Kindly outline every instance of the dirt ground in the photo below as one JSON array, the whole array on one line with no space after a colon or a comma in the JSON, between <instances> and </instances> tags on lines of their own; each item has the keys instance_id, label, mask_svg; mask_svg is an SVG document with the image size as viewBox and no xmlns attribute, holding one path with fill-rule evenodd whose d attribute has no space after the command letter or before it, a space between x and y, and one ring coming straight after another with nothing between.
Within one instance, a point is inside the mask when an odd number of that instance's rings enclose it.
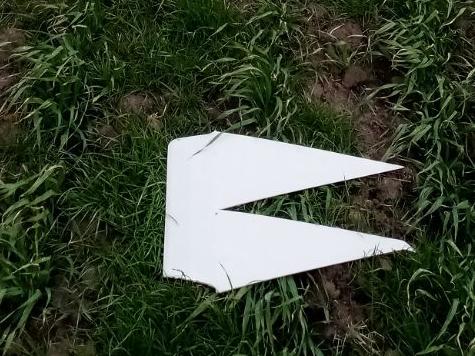
<instances>
[{"instance_id":1,"label":"dirt ground","mask_svg":"<svg viewBox=\"0 0 475 356\"><path fill-rule=\"evenodd\" d=\"M23 32L14 28L0 29L0 43L5 44L0 47L0 147L9 147L15 144L21 133L21 130L18 123L18 116L8 111L4 108L5 101L5 97L8 91L18 80L18 69L15 64L11 59L11 55L13 54L15 48L24 44L26 40L26 38Z\"/></svg>"},{"instance_id":2,"label":"dirt ground","mask_svg":"<svg viewBox=\"0 0 475 356\"><path fill-rule=\"evenodd\" d=\"M342 70L338 66L326 64L327 74L321 75L308 85L307 94L308 100L326 104L349 117L356 132L357 144L359 150L364 157L377 160L383 160L400 121L386 106L383 102L375 98L368 100L368 90L386 79L377 76L381 69L362 63L351 63ZM402 214L398 204L412 188L414 175L409 167L399 171L389 173L376 177L363 178L351 196L351 207L348 217L356 230L363 219L368 219L374 233L401 238L406 235L407 229L402 222ZM355 331L364 326L365 314L365 307L356 297L353 285L353 275L351 271L351 264L343 264L321 269L314 273L317 284L325 293L316 298L312 297L313 303L327 312L323 335L330 340L348 337L355 337ZM360 25L351 21L340 23L333 23L328 27L315 33L322 49L326 47L320 43L336 43L353 51L364 50L366 45L366 38ZM317 55L316 64L323 62L324 51L313 51ZM324 12L320 11L321 16L326 16Z\"/></svg>"}]
</instances>

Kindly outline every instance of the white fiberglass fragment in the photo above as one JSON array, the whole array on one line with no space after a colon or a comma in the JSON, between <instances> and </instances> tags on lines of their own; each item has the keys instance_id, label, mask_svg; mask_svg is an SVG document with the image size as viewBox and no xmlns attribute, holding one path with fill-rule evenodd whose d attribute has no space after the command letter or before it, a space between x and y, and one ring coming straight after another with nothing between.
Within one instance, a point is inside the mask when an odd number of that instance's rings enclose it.
<instances>
[{"instance_id":1,"label":"white fiberglass fragment","mask_svg":"<svg viewBox=\"0 0 475 356\"><path fill-rule=\"evenodd\" d=\"M375 255L401 250L412 250L405 241L314 224L225 210L242 204L296 191L399 169L401 166L295 145L240 135L214 132L210 134L176 139L169 144L168 155L165 240L163 271L164 276L187 279L213 286L219 293L257 282Z\"/></svg>"}]
</instances>

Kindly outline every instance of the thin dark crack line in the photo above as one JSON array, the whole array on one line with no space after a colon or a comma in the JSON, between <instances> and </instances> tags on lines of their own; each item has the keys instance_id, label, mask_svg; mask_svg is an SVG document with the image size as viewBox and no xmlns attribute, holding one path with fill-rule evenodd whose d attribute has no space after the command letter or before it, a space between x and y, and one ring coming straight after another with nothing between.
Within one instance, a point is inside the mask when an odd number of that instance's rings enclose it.
<instances>
[{"instance_id":1,"label":"thin dark crack line","mask_svg":"<svg viewBox=\"0 0 475 356\"><path fill-rule=\"evenodd\" d=\"M209 146L215 142L223 133L224 132L220 132L210 140L206 145L196 152L189 158L191 158L202 152L204 150Z\"/></svg>"},{"instance_id":2,"label":"thin dark crack line","mask_svg":"<svg viewBox=\"0 0 475 356\"><path fill-rule=\"evenodd\" d=\"M171 214L167 213L166 212L166 216L170 217L177 225L181 225L179 223Z\"/></svg>"}]
</instances>

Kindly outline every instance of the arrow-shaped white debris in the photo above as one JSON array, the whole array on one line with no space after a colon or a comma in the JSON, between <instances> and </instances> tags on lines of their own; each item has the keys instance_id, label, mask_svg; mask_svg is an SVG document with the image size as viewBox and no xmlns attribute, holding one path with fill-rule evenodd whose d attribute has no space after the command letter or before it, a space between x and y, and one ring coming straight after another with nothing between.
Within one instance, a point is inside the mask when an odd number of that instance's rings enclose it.
<instances>
[{"instance_id":1,"label":"arrow-shaped white debris","mask_svg":"<svg viewBox=\"0 0 475 356\"><path fill-rule=\"evenodd\" d=\"M399 169L399 166L306 147L239 135L214 132L210 134L177 139L171 142L168 149L168 160L165 237L163 273L166 277L181 278L203 283L214 287L221 292L258 282L379 254L412 249L404 241L346 230L284 219L224 210L242 204L291 192Z\"/></svg>"}]
</instances>

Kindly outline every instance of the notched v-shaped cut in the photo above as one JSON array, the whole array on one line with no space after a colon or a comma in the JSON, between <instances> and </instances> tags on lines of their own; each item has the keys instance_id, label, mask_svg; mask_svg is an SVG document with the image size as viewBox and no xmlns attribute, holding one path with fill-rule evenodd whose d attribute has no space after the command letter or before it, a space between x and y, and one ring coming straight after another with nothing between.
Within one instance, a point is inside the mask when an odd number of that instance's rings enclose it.
<instances>
[{"instance_id":1,"label":"notched v-shaped cut","mask_svg":"<svg viewBox=\"0 0 475 356\"><path fill-rule=\"evenodd\" d=\"M243 204L301 190L399 169L401 166L290 144L263 139L233 134L214 132L210 134L176 139L169 144L168 155L166 216L163 276L187 279L212 286L221 292L258 282L335 264L400 250L412 250L405 241L314 224L225 210Z\"/></svg>"}]
</instances>

